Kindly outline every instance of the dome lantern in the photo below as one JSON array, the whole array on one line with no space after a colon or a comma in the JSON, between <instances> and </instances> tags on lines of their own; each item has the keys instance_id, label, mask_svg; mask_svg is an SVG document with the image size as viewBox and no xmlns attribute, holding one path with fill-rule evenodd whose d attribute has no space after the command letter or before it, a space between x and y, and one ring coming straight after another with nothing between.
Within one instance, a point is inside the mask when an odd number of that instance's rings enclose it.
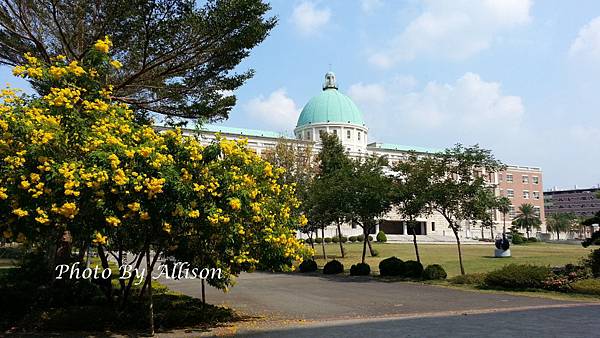
<instances>
[{"instance_id":1,"label":"dome lantern","mask_svg":"<svg viewBox=\"0 0 600 338\"><path fill-rule=\"evenodd\" d=\"M323 90L332 89L338 89L336 82L335 75L333 72L330 71L326 73L325 77L325 81L323 85Z\"/></svg>"}]
</instances>

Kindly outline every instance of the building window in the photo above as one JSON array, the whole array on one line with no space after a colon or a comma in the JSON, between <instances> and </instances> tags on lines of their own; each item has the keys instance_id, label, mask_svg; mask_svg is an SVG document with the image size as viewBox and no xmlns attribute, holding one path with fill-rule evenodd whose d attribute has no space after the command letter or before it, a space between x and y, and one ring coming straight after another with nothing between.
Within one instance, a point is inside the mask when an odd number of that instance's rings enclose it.
<instances>
[{"instance_id":1,"label":"building window","mask_svg":"<svg viewBox=\"0 0 600 338\"><path fill-rule=\"evenodd\" d=\"M532 179L533 184L539 184L539 177L535 176L533 176Z\"/></svg>"},{"instance_id":2,"label":"building window","mask_svg":"<svg viewBox=\"0 0 600 338\"><path fill-rule=\"evenodd\" d=\"M524 199L529 199L529 191L523 191L523 194L522 195Z\"/></svg>"},{"instance_id":3,"label":"building window","mask_svg":"<svg viewBox=\"0 0 600 338\"><path fill-rule=\"evenodd\" d=\"M538 200L540 199L540 193L538 191L534 191L533 194L533 199Z\"/></svg>"},{"instance_id":4,"label":"building window","mask_svg":"<svg viewBox=\"0 0 600 338\"><path fill-rule=\"evenodd\" d=\"M510 207L509 205L509 216L512 220L513 217L514 219L516 215L515 212L515 207L511 205Z\"/></svg>"},{"instance_id":5,"label":"building window","mask_svg":"<svg viewBox=\"0 0 600 338\"><path fill-rule=\"evenodd\" d=\"M435 231L435 222L432 222L431 226L431 230L432 232Z\"/></svg>"},{"instance_id":6,"label":"building window","mask_svg":"<svg viewBox=\"0 0 600 338\"><path fill-rule=\"evenodd\" d=\"M351 137L351 131L349 130L347 130L347 139L350 139Z\"/></svg>"},{"instance_id":7,"label":"building window","mask_svg":"<svg viewBox=\"0 0 600 338\"><path fill-rule=\"evenodd\" d=\"M337 136L337 131L335 128L333 131L333 134Z\"/></svg>"},{"instance_id":8,"label":"building window","mask_svg":"<svg viewBox=\"0 0 600 338\"><path fill-rule=\"evenodd\" d=\"M502 182L503 180L503 175L501 174L498 175L499 182Z\"/></svg>"},{"instance_id":9,"label":"building window","mask_svg":"<svg viewBox=\"0 0 600 338\"><path fill-rule=\"evenodd\" d=\"M514 196L514 190L512 189L507 189L506 192L506 196L509 198L513 198Z\"/></svg>"},{"instance_id":10,"label":"building window","mask_svg":"<svg viewBox=\"0 0 600 338\"><path fill-rule=\"evenodd\" d=\"M534 212L537 218L538 217L539 219L540 215L540 207L538 206L534 206Z\"/></svg>"},{"instance_id":11,"label":"building window","mask_svg":"<svg viewBox=\"0 0 600 338\"><path fill-rule=\"evenodd\" d=\"M310 131L307 131L306 134L306 138L307 140L311 140L311 135Z\"/></svg>"},{"instance_id":12,"label":"building window","mask_svg":"<svg viewBox=\"0 0 600 338\"><path fill-rule=\"evenodd\" d=\"M529 183L529 177L527 175L523 175L522 178L522 183Z\"/></svg>"},{"instance_id":13,"label":"building window","mask_svg":"<svg viewBox=\"0 0 600 338\"><path fill-rule=\"evenodd\" d=\"M512 183L513 181L513 175L511 174L506 174L506 182Z\"/></svg>"}]
</instances>

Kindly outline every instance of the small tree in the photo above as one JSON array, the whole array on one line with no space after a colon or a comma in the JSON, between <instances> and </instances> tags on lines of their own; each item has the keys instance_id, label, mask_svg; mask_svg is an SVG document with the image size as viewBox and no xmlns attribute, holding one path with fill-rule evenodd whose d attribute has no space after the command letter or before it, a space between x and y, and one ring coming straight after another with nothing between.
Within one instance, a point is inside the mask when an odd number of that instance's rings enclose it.
<instances>
[{"instance_id":1,"label":"small tree","mask_svg":"<svg viewBox=\"0 0 600 338\"><path fill-rule=\"evenodd\" d=\"M502 234L503 238L505 238L506 232L506 216L509 212L511 203L510 199L504 196L498 199L498 203L497 207L499 212L502 214L503 218L503 230Z\"/></svg>"},{"instance_id":2,"label":"small tree","mask_svg":"<svg viewBox=\"0 0 600 338\"><path fill-rule=\"evenodd\" d=\"M461 274L465 274L462 258L459 233L462 222L475 219L479 216L479 212L482 208L481 204L476 202L483 192L490 189L486 174L499 171L503 167L501 163L495 159L489 150L482 149L477 146L467 147L458 144L453 148L447 149L441 154L436 155L432 170L434 174L431 188L431 201L433 208L437 211L446 219L456 238L459 262Z\"/></svg>"},{"instance_id":3,"label":"small tree","mask_svg":"<svg viewBox=\"0 0 600 338\"><path fill-rule=\"evenodd\" d=\"M530 236L530 231L533 229L541 229L541 221L537 214L533 205L528 203L520 205L515 218L512 223L516 227L521 229L525 229L528 239Z\"/></svg>"},{"instance_id":4,"label":"small tree","mask_svg":"<svg viewBox=\"0 0 600 338\"><path fill-rule=\"evenodd\" d=\"M420 156L414 152L410 152L407 159L398 163L395 169L397 173L394 179L394 184L393 205L401 214L408 218L408 225L412 231L414 248L417 261L420 263L420 259L415 228L416 218L420 216L425 216L431 213L430 200L430 190L433 174L432 170L434 161L431 157L426 157Z\"/></svg>"},{"instance_id":5,"label":"small tree","mask_svg":"<svg viewBox=\"0 0 600 338\"><path fill-rule=\"evenodd\" d=\"M373 252L369 238L369 234L375 230L377 219L390 210L392 200L391 179L383 174L383 167L386 163L385 159L378 157L368 157L367 159L354 161L353 171L347 179L346 190L346 195L348 199L346 219L357 224L362 228L364 237L363 242L362 263L365 262L367 244L373 256Z\"/></svg>"}]
</instances>

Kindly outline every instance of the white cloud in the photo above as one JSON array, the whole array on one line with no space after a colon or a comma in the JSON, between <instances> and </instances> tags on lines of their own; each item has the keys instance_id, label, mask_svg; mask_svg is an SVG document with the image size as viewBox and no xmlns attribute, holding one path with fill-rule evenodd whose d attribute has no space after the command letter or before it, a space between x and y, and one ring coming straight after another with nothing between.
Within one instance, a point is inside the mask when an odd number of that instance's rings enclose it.
<instances>
[{"instance_id":1,"label":"white cloud","mask_svg":"<svg viewBox=\"0 0 600 338\"><path fill-rule=\"evenodd\" d=\"M378 8L382 5L382 0L361 0L361 8L363 11L368 13L373 11Z\"/></svg>"},{"instance_id":2,"label":"white cloud","mask_svg":"<svg viewBox=\"0 0 600 338\"><path fill-rule=\"evenodd\" d=\"M288 97L284 88L279 88L273 92L267 97L261 96L251 99L244 107L245 111L253 118L260 120L261 124L279 130L285 130L294 127L299 114L299 110L294 100Z\"/></svg>"},{"instance_id":3,"label":"white cloud","mask_svg":"<svg viewBox=\"0 0 600 338\"><path fill-rule=\"evenodd\" d=\"M409 23L405 29L394 37L388 45L383 48L379 48L369 56L369 61L379 67L388 68L398 61L411 60L419 56L426 56L443 57L453 59L463 59L475 54L489 47L497 35L513 28L526 24L531 20L529 12L532 4L531 0L505 0L499 1L463 0L443 1L427 0L424 5L425 9L419 16Z\"/></svg>"},{"instance_id":4,"label":"white cloud","mask_svg":"<svg viewBox=\"0 0 600 338\"><path fill-rule=\"evenodd\" d=\"M569 50L569 55L572 57L580 57L592 61L600 61L600 17L596 17L587 24L581 28L576 39L572 43Z\"/></svg>"},{"instance_id":5,"label":"white cloud","mask_svg":"<svg viewBox=\"0 0 600 338\"><path fill-rule=\"evenodd\" d=\"M525 110L520 96L503 95L500 83L494 82L487 82L474 73L467 73L451 84L440 84L436 82L429 82L420 91L411 91L401 87L402 81L392 81L385 83L364 84L360 83L355 84L350 87L349 94L361 108L372 130L377 129L382 136L391 137L398 133L399 122L404 130L420 130L426 132L439 132L453 130L450 136L455 138L449 142L456 142L459 135L496 135L500 132L519 127ZM502 128L497 127L502 124Z\"/></svg>"},{"instance_id":6,"label":"white cloud","mask_svg":"<svg viewBox=\"0 0 600 338\"><path fill-rule=\"evenodd\" d=\"M305 1L295 7L292 14L291 21L294 25L300 34L308 36L317 32L328 23L331 17L331 12L328 8L318 9L314 3Z\"/></svg>"}]
</instances>

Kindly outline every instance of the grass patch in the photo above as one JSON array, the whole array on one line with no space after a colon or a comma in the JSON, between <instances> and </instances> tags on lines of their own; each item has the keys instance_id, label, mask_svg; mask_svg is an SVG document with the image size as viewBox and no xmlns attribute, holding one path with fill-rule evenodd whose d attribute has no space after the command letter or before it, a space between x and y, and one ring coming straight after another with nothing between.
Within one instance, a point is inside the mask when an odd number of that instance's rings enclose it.
<instances>
[{"instance_id":1,"label":"grass patch","mask_svg":"<svg viewBox=\"0 0 600 338\"><path fill-rule=\"evenodd\" d=\"M463 261L467 273L483 273L491 271L512 263L517 264L527 264L549 266L560 266L570 263L576 264L592 251L577 245L538 243L530 243L526 245L511 246L512 258L494 258L494 243L485 244L462 245ZM449 278L460 274L456 245L446 244L420 244L419 248L422 265L439 264L445 269ZM413 243L372 243L373 247L379 252L379 257L371 257L367 254L366 262L370 265L375 274L379 273L378 266L380 261L388 257L395 256L405 261L415 259ZM326 244L326 250L329 260L336 259L343 263L347 269L353 264L360 262L362 253L362 244L346 243L344 247L346 251L346 258L341 258L338 244ZM315 245L316 254L315 258L320 268L326 263L322 256L320 245Z\"/></svg>"}]
</instances>

